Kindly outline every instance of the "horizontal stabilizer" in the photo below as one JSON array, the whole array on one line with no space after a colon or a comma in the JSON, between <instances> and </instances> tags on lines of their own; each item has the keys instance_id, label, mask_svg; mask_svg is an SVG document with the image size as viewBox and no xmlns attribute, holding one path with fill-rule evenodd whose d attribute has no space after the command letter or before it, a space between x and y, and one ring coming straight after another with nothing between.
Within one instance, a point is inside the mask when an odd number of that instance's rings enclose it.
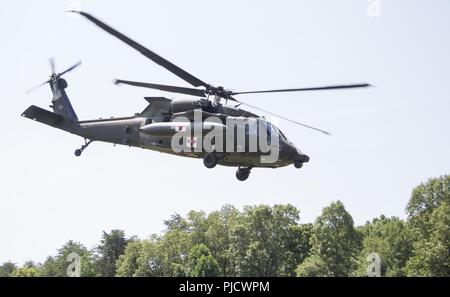
<instances>
[{"instance_id":1,"label":"horizontal stabilizer","mask_svg":"<svg viewBox=\"0 0 450 297\"><path fill-rule=\"evenodd\" d=\"M55 127L62 121L65 119L62 116L41 108L33 105L28 108L22 113L22 116L42 123Z\"/></svg>"}]
</instances>

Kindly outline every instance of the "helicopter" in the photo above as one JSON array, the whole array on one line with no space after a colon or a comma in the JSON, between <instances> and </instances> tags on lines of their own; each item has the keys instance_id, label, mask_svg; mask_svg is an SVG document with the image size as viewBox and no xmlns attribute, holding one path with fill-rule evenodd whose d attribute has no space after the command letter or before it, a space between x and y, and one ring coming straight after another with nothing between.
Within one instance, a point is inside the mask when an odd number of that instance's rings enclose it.
<instances>
[{"instance_id":1,"label":"helicopter","mask_svg":"<svg viewBox=\"0 0 450 297\"><path fill-rule=\"evenodd\" d=\"M142 112L126 117L84 120L79 120L66 93L67 81L61 77L81 65L81 61L57 74L54 60L50 58L51 75L48 80L33 89L49 84L53 97L50 106L54 112L32 105L23 112L22 116L85 138L84 144L73 152L78 158L92 142L97 141L142 148L180 156L203 159L204 166L211 169L218 165L237 167L236 178L240 181L247 180L252 169L257 167L268 168L275 168L293 165L297 168L302 168L303 164L309 162L310 158L291 142L280 129L261 116L239 107L245 106L330 136L329 132L285 117L238 100L235 96L249 94L312 91L323 90L361 88L370 87L368 83L312 87L238 92L207 83L196 77L123 34L88 13L80 11L69 11L78 14L141 53L142 55L189 83L193 87L184 87L117 79L115 83L187 95L197 97L193 99L171 99L164 97L144 97L149 104ZM204 145L207 138L209 145Z\"/></svg>"}]
</instances>

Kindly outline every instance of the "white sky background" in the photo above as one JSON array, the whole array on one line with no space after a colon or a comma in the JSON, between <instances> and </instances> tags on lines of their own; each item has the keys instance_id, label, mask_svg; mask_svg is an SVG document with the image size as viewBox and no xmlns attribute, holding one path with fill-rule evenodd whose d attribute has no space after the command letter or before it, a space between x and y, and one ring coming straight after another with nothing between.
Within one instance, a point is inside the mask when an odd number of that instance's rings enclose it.
<instances>
[{"instance_id":1,"label":"white sky background","mask_svg":"<svg viewBox=\"0 0 450 297\"><path fill-rule=\"evenodd\" d=\"M382 1L381 18L367 17L367 2L363 0L321 1L81 1L81 9L89 12L205 81L237 90L284 88L368 81L377 87L369 89L258 95L242 95L241 100L286 116L331 131L334 136L328 137L283 121L273 120L296 145L312 158L300 171L291 166L280 169L254 169L246 182L236 181L234 168L219 167L207 170L200 160L176 157L145 150L95 142L77 159L72 152L82 144L81 138L20 117L21 112L32 104L47 108L52 96L47 86L27 96L24 90L46 79L50 73L47 59L53 55L60 71L81 59L83 66L66 76L69 83L68 94L80 119L130 115L145 108L143 96L162 95L170 97L184 97L151 90L113 85L112 79L117 78L187 86L186 83L87 21L64 13L70 1L3 1L0 7L1 59L1 101L0 116L2 129L0 162L0 262L11 260L20 263L28 259L42 261L70 238L91 247L99 241L102 232L117 228L142 238L164 229L163 221L176 212L184 215L191 209L209 211L219 209L222 205L293 204L301 210L301 222L313 222L324 207L340 198L358 225L381 214L405 218L404 209L414 186L430 178L450 172L450 94L449 90L450 68L450 2L446 0L424 1Z\"/></svg>"}]
</instances>

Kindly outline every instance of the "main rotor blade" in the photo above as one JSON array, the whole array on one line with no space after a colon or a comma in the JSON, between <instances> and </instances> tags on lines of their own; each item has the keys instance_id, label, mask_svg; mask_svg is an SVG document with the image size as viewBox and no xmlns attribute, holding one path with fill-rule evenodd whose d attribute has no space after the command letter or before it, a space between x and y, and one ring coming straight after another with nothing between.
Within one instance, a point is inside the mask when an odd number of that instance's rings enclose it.
<instances>
[{"instance_id":1,"label":"main rotor blade","mask_svg":"<svg viewBox=\"0 0 450 297\"><path fill-rule=\"evenodd\" d=\"M197 78L189 73L148 49L121 33L89 14L81 11L69 11L72 12L77 13L83 16L107 32L111 34L135 49L145 56L151 60L179 77L192 85L196 87L203 86L207 88L211 86L210 85Z\"/></svg>"},{"instance_id":2,"label":"main rotor blade","mask_svg":"<svg viewBox=\"0 0 450 297\"><path fill-rule=\"evenodd\" d=\"M131 81L123 80L115 80L115 84L125 84L135 86L148 88L160 90L175 93L179 93L184 94L201 97L206 97L204 92L206 91L192 88L190 88L173 86L157 84L140 82Z\"/></svg>"},{"instance_id":3,"label":"main rotor blade","mask_svg":"<svg viewBox=\"0 0 450 297\"><path fill-rule=\"evenodd\" d=\"M237 92L233 92L232 95L250 94L265 93L287 92L308 91L323 90L340 89L357 88L368 87L372 85L365 83L361 83L361 84L339 85L324 86L318 87L301 88L289 89L266 90L260 91L255 91Z\"/></svg>"},{"instance_id":4,"label":"main rotor blade","mask_svg":"<svg viewBox=\"0 0 450 297\"><path fill-rule=\"evenodd\" d=\"M83 63L80 61L78 62L64 71L59 74L59 76L61 76L73 70L81 65Z\"/></svg>"},{"instance_id":5,"label":"main rotor blade","mask_svg":"<svg viewBox=\"0 0 450 297\"><path fill-rule=\"evenodd\" d=\"M274 116L279 118L293 123L310 129L321 132L322 133L327 135L331 135L332 134L324 130L308 125L304 124L299 122L274 113L260 108L243 102L239 100L234 99L231 99L239 103L263 112Z\"/></svg>"}]
</instances>

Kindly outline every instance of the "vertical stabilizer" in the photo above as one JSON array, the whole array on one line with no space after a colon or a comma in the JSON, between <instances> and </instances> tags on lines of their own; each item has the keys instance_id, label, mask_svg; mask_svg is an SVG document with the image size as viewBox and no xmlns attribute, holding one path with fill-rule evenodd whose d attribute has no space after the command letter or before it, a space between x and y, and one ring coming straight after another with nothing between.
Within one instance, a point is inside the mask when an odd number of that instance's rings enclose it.
<instances>
[{"instance_id":1,"label":"vertical stabilizer","mask_svg":"<svg viewBox=\"0 0 450 297\"><path fill-rule=\"evenodd\" d=\"M65 91L65 89L67 86L67 82L63 78L55 77L55 79L51 79L50 83L50 87L53 94L52 103L52 107L55 113L62 116L67 120L72 121L78 121L78 118L75 112Z\"/></svg>"}]
</instances>

